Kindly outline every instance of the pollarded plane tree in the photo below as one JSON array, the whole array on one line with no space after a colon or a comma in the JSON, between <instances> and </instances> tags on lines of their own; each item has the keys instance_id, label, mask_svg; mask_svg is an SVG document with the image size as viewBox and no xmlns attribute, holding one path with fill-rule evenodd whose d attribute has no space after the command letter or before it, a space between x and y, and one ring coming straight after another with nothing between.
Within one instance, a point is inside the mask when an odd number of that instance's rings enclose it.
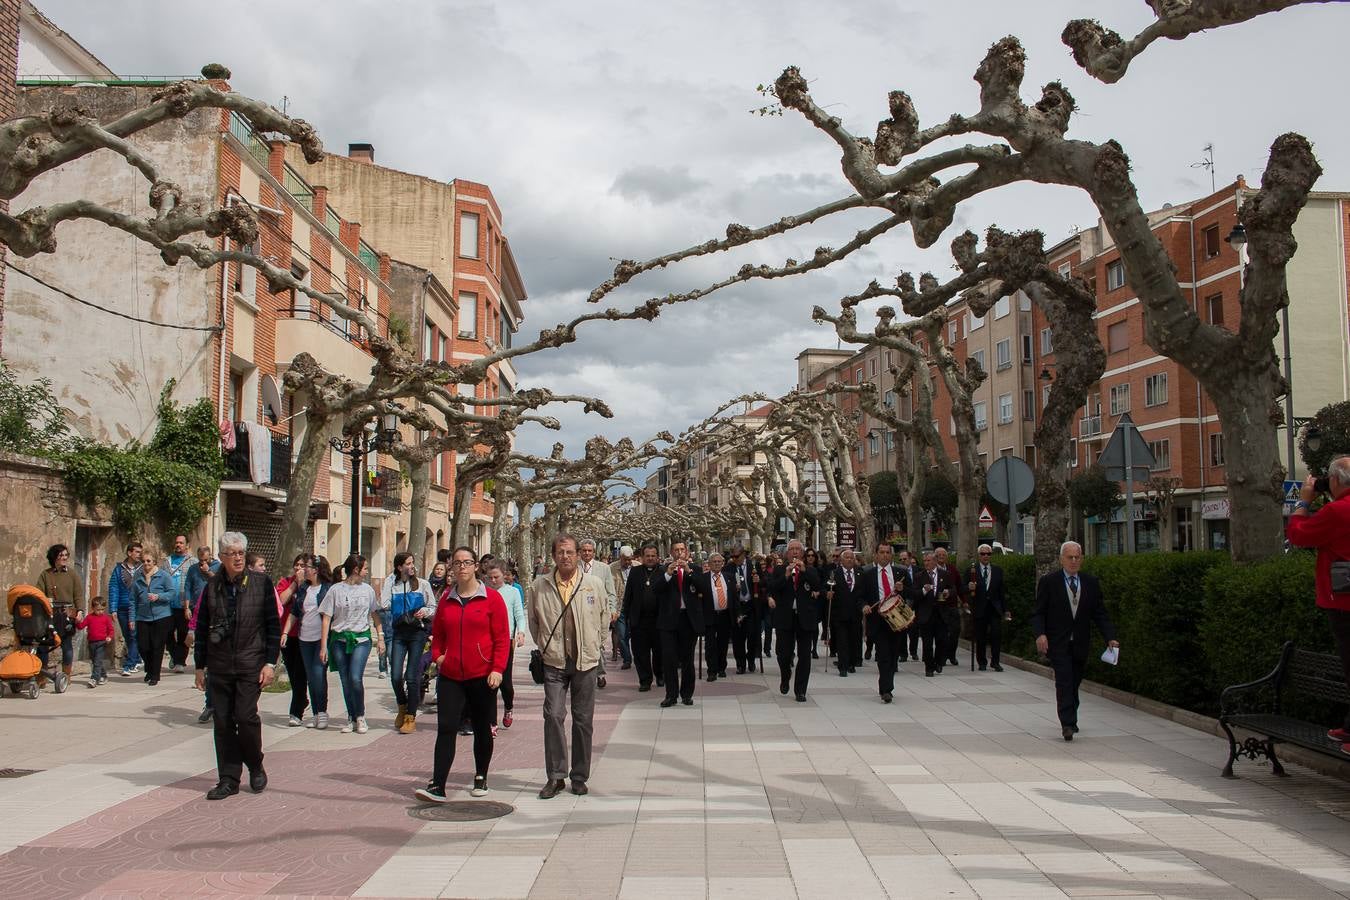
<instances>
[{"instance_id":1,"label":"pollarded plane tree","mask_svg":"<svg viewBox=\"0 0 1350 900\"><path fill-rule=\"evenodd\" d=\"M408 400L428 409L442 448L491 456L499 434L532 419L549 426L553 421L531 412L546 403L578 401L594 412L604 406L597 399L529 391L518 397L467 400L458 394L458 386L482 384L496 363L574 342L578 328L588 321L653 320L664 305L693 298L683 294L651 299L630 310L605 309L541 331L536 340L455 365L419 360L386 335L364 311L356 291L321 293L292 275L285 260L279 266L247 250L258 238L260 220L249 203L217 205L214 197L185 197L182 187L162 175L158 165L136 145L136 136L152 127L203 109L228 110L245 118L258 133L282 136L297 143L310 163L322 159L323 145L310 123L283 114L267 104L225 89L226 68L212 65L203 69L204 81L177 81L152 94L148 103L104 123L74 103L0 123L0 199L14 201L33 181L68 163L101 151L117 154L146 179L148 214L129 213L85 199L0 213L0 241L20 258L58 251L57 230L66 222L89 220L123 231L157 249L168 266L186 260L204 269L231 262L260 271L272 293L295 291L356 328L373 360L371 381L363 385L324 370L310 354L300 353L285 371L284 384L305 415L304 437L296 457L289 494L308 501L328 449L326 439L339 433L356 436L370 419L384 411L403 411ZM286 504L281 553L285 558L302 549L308 502ZM426 468L434 453L403 453L407 465Z\"/></svg>"},{"instance_id":2,"label":"pollarded plane tree","mask_svg":"<svg viewBox=\"0 0 1350 900\"><path fill-rule=\"evenodd\" d=\"M1191 372L1214 400L1230 448L1225 473L1232 511L1231 550L1237 559L1256 559L1280 551L1282 469L1276 440L1277 400L1286 390L1273 349L1279 313L1288 303L1286 268L1296 249L1292 226L1321 170L1305 137L1291 132L1274 139L1260 186L1241 206L1237 217L1246 230L1249 252L1241 294L1241 315L1235 331L1204 322L1192 306L1163 245L1151 229L1129 171L1130 161L1118 141L1096 143L1066 136L1077 104L1061 81L1048 82L1031 105L1021 99L1026 57L1019 39L1009 36L994 43L975 71L980 107L922 128L910 95L896 89L888 94L889 116L877 122L873 137L859 136L815 102L800 70L790 66L774 81L773 92L785 109L796 110L840 147L842 175L858 193L758 228L729 225L725 236L641 262L624 259L590 297L595 302L642 272L771 238L855 209L875 209L888 214L838 248L821 247L805 262L790 259L782 266L747 264L726 278L680 296L691 299L749 280L784 278L827 266L904 223L920 247L930 247L953 222L960 204L983 193L1020 182L1062 185L1084 191L1095 205L1121 254L1127 281L1142 303L1147 343ZM1315 0L1149 0L1157 21L1129 40L1091 19L1072 20L1061 33L1075 60L1088 74L1109 84L1122 78L1133 61L1158 38L1178 40Z\"/></svg>"}]
</instances>

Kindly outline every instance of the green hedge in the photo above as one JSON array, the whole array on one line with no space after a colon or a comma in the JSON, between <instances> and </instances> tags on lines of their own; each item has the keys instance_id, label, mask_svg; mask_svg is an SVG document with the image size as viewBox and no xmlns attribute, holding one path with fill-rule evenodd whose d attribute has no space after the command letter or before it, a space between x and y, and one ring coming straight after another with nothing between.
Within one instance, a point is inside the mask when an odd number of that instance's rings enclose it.
<instances>
[{"instance_id":1,"label":"green hedge","mask_svg":"<svg viewBox=\"0 0 1350 900\"><path fill-rule=\"evenodd\" d=\"M1094 628L1094 648L1087 676L1092 680L1210 716L1218 713L1218 697L1224 686L1257 678L1271 669L1285 640L1293 640L1302 648L1327 652L1335 649L1323 614L1314 604L1314 554L1301 551L1255 564L1238 565L1222 551L1088 557L1083 570L1100 578L1108 609L1122 645L1121 665L1115 668L1098 662L1102 641ZM1037 659L1029 621L1034 609L1035 561L1029 556L1003 556L997 562L1003 568L1013 621L1005 627L1004 652L1028 659Z\"/></svg>"}]
</instances>

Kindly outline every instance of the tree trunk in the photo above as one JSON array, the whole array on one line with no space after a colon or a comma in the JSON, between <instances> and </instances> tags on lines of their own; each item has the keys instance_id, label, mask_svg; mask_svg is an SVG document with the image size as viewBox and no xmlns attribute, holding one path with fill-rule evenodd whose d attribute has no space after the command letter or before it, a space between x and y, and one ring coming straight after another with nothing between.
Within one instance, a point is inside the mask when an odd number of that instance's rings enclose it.
<instances>
[{"instance_id":1,"label":"tree trunk","mask_svg":"<svg viewBox=\"0 0 1350 900\"><path fill-rule=\"evenodd\" d=\"M1235 448L1226 460L1225 475L1230 505L1229 527L1230 547L1233 558L1238 561L1259 560L1279 553L1283 540L1282 485L1284 470L1279 454L1277 433L1271 423L1275 402L1275 389L1270 379L1261 377L1262 373L1235 371L1227 382L1206 386L1218 410L1226 448Z\"/></svg>"},{"instance_id":2,"label":"tree trunk","mask_svg":"<svg viewBox=\"0 0 1350 900\"><path fill-rule=\"evenodd\" d=\"M401 465L411 484L409 525L406 550L415 556L424 569L429 570L434 563L434 558L428 561L425 557L427 543L426 536L426 526L430 479L430 465L426 463L405 462Z\"/></svg>"},{"instance_id":3,"label":"tree trunk","mask_svg":"<svg viewBox=\"0 0 1350 900\"><path fill-rule=\"evenodd\" d=\"M283 513L282 532L278 547L279 559L290 560L300 553L312 551L312 547L305 546L310 500L322 466L329 454L328 431L332 420L311 413L307 415L305 435L295 459ZM360 502L360 497L356 497L353 502Z\"/></svg>"},{"instance_id":4,"label":"tree trunk","mask_svg":"<svg viewBox=\"0 0 1350 900\"><path fill-rule=\"evenodd\" d=\"M451 547L468 546L470 542L471 526L471 511L473 495L473 482L461 486L457 478L452 522L450 543Z\"/></svg>"}]
</instances>

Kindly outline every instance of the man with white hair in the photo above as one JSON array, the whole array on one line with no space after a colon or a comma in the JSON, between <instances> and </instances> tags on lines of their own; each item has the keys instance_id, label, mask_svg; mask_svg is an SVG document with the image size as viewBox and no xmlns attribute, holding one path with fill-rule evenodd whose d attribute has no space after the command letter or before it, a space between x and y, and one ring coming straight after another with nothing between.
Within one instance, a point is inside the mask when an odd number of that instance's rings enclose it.
<instances>
[{"instance_id":1,"label":"man with white hair","mask_svg":"<svg viewBox=\"0 0 1350 900\"><path fill-rule=\"evenodd\" d=\"M244 765L248 767L250 789L257 794L267 786L268 779L263 766L262 739L258 703L261 690L272 682L280 647L280 623L273 584L268 574L246 571L247 538L239 532L225 532L218 541L220 568L206 583L199 606L194 647L196 689L206 690L206 677L209 671L219 783L206 794L208 800L219 800L238 793Z\"/></svg>"},{"instance_id":2,"label":"man with white hair","mask_svg":"<svg viewBox=\"0 0 1350 900\"><path fill-rule=\"evenodd\" d=\"M769 581L770 598L768 602L776 633L777 659L780 669L780 693L786 694L791 680L796 702L805 702L810 674L811 648L818 632L821 586L817 569L804 565L804 548L802 542L794 539L786 545L786 565L774 571ZM797 668L795 680L793 676L794 650Z\"/></svg>"},{"instance_id":3,"label":"man with white hair","mask_svg":"<svg viewBox=\"0 0 1350 900\"><path fill-rule=\"evenodd\" d=\"M1031 622L1038 652L1049 659L1054 672L1058 713L1063 740L1071 742L1078 729L1079 687L1084 676L1090 648L1091 625L1095 622L1110 648L1119 648L1114 628L1106 611L1100 585L1095 577L1080 571L1083 559L1082 546L1069 540L1061 546L1060 559L1061 568L1043 575L1037 583L1035 607Z\"/></svg>"},{"instance_id":4,"label":"man with white hair","mask_svg":"<svg viewBox=\"0 0 1350 900\"><path fill-rule=\"evenodd\" d=\"M625 543L619 548L618 557L610 566L616 600L625 597L628 577L633 568L634 547ZM613 642L623 661L620 669L625 670L632 668L632 655L628 622L623 610L618 609L614 625L614 633Z\"/></svg>"},{"instance_id":5,"label":"man with white hair","mask_svg":"<svg viewBox=\"0 0 1350 900\"><path fill-rule=\"evenodd\" d=\"M612 577L605 577L604 563L596 560L596 544L594 540L584 538L578 548L580 562L579 567L583 575L594 575L606 587L605 600L610 626L618 619L618 606ZM603 647L601 648L596 686L602 690L606 685Z\"/></svg>"},{"instance_id":6,"label":"man with white hair","mask_svg":"<svg viewBox=\"0 0 1350 900\"><path fill-rule=\"evenodd\" d=\"M1350 457L1342 456L1333 460L1328 467L1326 490L1332 498L1314 514L1310 506L1319 493L1316 476L1310 473L1302 486L1300 499L1288 522L1286 534L1292 545L1317 549L1315 577L1316 605L1325 610L1342 664L1346 683L1350 686L1350 591L1340 582L1349 574L1340 570L1350 568L1350 512ZM1328 731L1329 739L1340 742L1343 753L1350 754L1350 710L1342 726Z\"/></svg>"}]
</instances>

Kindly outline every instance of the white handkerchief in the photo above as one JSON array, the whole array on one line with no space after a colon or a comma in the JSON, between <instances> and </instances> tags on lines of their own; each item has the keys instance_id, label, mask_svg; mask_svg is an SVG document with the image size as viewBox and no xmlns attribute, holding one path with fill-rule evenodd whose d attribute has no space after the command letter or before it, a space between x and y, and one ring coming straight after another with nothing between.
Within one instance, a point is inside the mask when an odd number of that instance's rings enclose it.
<instances>
[{"instance_id":1,"label":"white handkerchief","mask_svg":"<svg viewBox=\"0 0 1350 900\"><path fill-rule=\"evenodd\" d=\"M1101 656L1101 660L1111 665L1117 665L1119 658L1119 647L1107 647Z\"/></svg>"}]
</instances>

